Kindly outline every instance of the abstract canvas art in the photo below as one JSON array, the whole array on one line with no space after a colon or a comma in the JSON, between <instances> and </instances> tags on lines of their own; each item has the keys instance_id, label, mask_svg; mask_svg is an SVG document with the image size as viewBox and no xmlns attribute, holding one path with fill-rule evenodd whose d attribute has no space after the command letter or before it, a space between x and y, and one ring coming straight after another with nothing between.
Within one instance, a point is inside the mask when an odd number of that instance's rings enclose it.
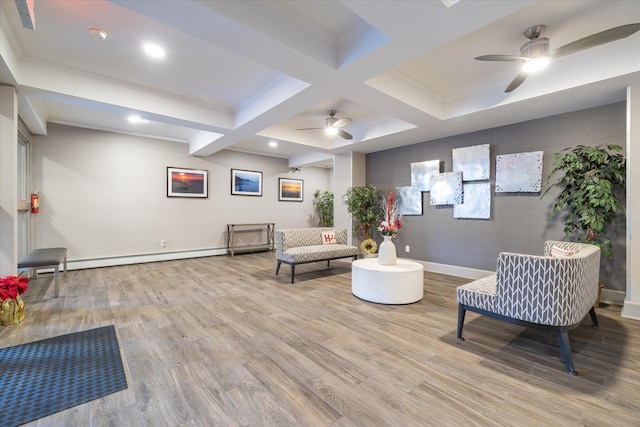
<instances>
[{"instance_id":1,"label":"abstract canvas art","mask_svg":"<svg viewBox=\"0 0 640 427\"><path fill-rule=\"evenodd\" d=\"M462 172L462 178L464 182L472 181L487 180L490 178L490 144L481 145L452 149L452 156L453 171Z\"/></svg>"},{"instance_id":2,"label":"abstract canvas art","mask_svg":"<svg viewBox=\"0 0 640 427\"><path fill-rule=\"evenodd\" d=\"M432 176L441 172L441 160L429 160L431 161L426 161L411 163L411 186L416 187L419 191L423 191L427 192L430 191Z\"/></svg>"},{"instance_id":3,"label":"abstract canvas art","mask_svg":"<svg viewBox=\"0 0 640 427\"><path fill-rule=\"evenodd\" d=\"M532 152L501 155L496 156L496 193L521 192L541 192L543 161L543 151Z\"/></svg>"},{"instance_id":4,"label":"abstract canvas art","mask_svg":"<svg viewBox=\"0 0 640 427\"><path fill-rule=\"evenodd\" d=\"M435 175L432 180L430 194L430 205L451 205L460 204L463 202L462 179L462 172L447 172Z\"/></svg>"},{"instance_id":5,"label":"abstract canvas art","mask_svg":"<svg viewBox=\"0 0 640 427\"><path fill-rule=\"evenodd\" d=\"M401 187L396 187L396 192L398 213L404 216L413 215L422 215L423 211L422 196L422 191L416 187L410 186L405 186Z\"/></svg>"},{"instance_id":6,"label":"abstract canvas art","mask_svg":"<svg viewBox=\"0 0 640 427\"><path fill-rule=\"evenodd\" d=\"M463 203L454 205L453 208L453 217L456 218L483 219L490 219L491 205L491 187L489 182L465 182L463 185Z\"/></svg>"}]
</instances>

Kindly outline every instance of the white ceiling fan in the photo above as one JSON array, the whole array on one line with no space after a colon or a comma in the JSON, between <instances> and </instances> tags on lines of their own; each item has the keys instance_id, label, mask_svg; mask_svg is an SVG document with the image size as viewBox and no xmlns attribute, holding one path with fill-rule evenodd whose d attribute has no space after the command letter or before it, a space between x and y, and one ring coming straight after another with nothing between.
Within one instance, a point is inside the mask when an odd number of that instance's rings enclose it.
<instances>
[{"instance_id":1,"label":"white ceiling fan","mask_svg":"<svg viewBox=\"0 0 640 427\"><path fill-rule=\"evenodd\" d=\"M549 39L546 37L540 37L540 33L547 27L544 25L534 25L525 30L524 34L529 40L520 47L520 56L514 55L485 55L476 57L475 60L486 61L519 61L524 63L522 70L520 72L506 88L504 92L508 93L512 91L522 84L529 74L542 68L548 64L552 59L597 46L618 40L629 36L640 30L640 23L634 23L611 28L591 35L567 44L552 51L549 51Z\"/></svg>"},{"instance_id":2,"label":"white ceiling fan","mask_svg":"<svg viewBox=\"0 0 640 427\"><path fill-rule=\"evenodd\" d=\"M325 120L325 127L319 128L308 128L294 129L297 131L320 130L324 130L327 134L332 135L338 135L344 139L351 140L353 136L341 128L352 123L352 119L348 117L336 118L337 111L332 109L327 111L328 116Z\"/></svg>"}]
</instances>

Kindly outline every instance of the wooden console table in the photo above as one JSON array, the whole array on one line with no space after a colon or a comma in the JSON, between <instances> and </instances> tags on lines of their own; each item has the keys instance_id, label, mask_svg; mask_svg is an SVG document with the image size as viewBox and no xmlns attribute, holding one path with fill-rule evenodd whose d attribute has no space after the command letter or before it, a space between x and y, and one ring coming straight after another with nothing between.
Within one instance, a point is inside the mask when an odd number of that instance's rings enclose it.
<instances>
[{"instance_id":1,"label":"wooden console table","mask_svg":"<svg viewBox=\"0 0 640 427\"><path fill-rule=\"evenodd\" d=\"M249 224L227 224L227 255L234 256L236 252L273 251L275 242L275 223L251 223ZM264 231L266 228L266 242L256 244L237 246L236 233L246 231Z\"/></svg>"}]
</instances>

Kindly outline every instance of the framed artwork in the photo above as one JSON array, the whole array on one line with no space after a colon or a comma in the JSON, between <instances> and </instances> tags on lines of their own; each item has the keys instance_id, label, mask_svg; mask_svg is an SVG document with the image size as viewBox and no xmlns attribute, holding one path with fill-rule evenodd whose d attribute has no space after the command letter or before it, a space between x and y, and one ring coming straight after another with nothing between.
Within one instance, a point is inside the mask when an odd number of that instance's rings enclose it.
<instances>
[{"instance_id":1,"label":"framed artwork","mask_svg":"<svg viewBox=\"0 0 640 427\"><path fill-rule=\"evenodd\" d=\"M262 196L262 172L236 169L231 169L231 195Z\"/></svg>"},{"instance_id":2,"label":"framed artwork","mask_svg":"<svg viewBox=\"0 0 640 427\"><path fill-rule=\"evenodd\" d=\"M537 193L541 191L543 160L543 151L532 152L501 155L496 156L496 193L523 192L530 192Z\"/></svg>"},{"instance_id":3,"label":"framed artwork","mask_svg":"<svg viewBox=\"0 0 640 427\"><path fill-rule=\"evenodd\" d=\"M279 201L288 201L303 202L303 180L297 179L279 178Z\"/></svg>"},{"instance_id":4,"label":"framed artwork","mask_svg":"<svg viewBox=\"0 0 640 427\"><path fill-rule=\"evenodd\" d=\"M430 205L453 205L463 203L462 180L462 172L447 172L438 174L433 177L430 194Z\"/></svg>"},{"instance_id":5,"label":"framed artwork","mask_svg":"<svg viewBox=\"0 0 640 427\"><path fill-rule=\"evenodd\" d=\"M452 149L452 157L453 171L457 171L462 172L462 178L465 182L469 181L488 180L490 177L490 144L481 145Z\"/></svg>"},{"instance_id":6,"label":"framed artwork","mask_svg":"<svg viewBox=\"0 0 640 427\"><path fill-rule=\"evenodd\" d=\"M413 215L423 215L422 192L419 188L411 186L405 186L403 187L396 187L397 205L399 214L404 216Z\"/></svg>"},{"instance_id":7,"label":"framed artwork","mask_svg":"<svg viewBox=\"0 0 640 427\"><path fill-rule=\"evenodd\" d=\"M491 186L489 182L469 182L463 184L464 199L462 204L457 204L453 206L453 217L456 218L481 219L490 219L491 207Z\"/></svg>"},{"instance_id":8,"label":"framed artwork","mask_svg":"<svg viewBox=\"0 0 640 427\"><path fill-rule=\"evenodd\" d=\"M432 160L428 161L411 163L411 186L416 187L418 190L426 192L430 191L432 178L435 174L439 174L441 171L441 160Z\"/></svg>"},{"instance_id":9,"label":"framed artwork","mask_svg":"<svg viewBox=\"0 0 640 427\"><path fill-rule=\"evenodd\" d=\"M208 198L208 170L185 169L185 168L167 167L167 197L200 198Z\"/></svg>"}]
</instances>

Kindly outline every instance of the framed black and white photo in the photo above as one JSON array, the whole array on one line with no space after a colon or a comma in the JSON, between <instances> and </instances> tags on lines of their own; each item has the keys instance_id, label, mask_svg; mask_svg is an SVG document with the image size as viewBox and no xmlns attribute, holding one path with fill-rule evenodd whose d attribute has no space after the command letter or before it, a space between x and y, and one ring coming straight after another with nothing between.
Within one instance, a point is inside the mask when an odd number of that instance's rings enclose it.
<instances>
[{"instance_id":1,"label":"framed black and white photo","mask_svg":"<svg viewBox=\"0 0 640 427\"><path fill-rule=\"evenodd\" d=\"M279 201L288 201L303 202L303 180L297 179L279 178Z\"/></svg>"},{"instance_id":2,"label":"framed black and white photo","mask_svg":"<svg viewBox=\"0 0 640 427\"><path fill-rule=\"evenodd\" d=\"M234 195L257 196L262 196L262 172L236 169L231 169L231 194Z\"/></svg>"},{"instance_id":3,"label":"framed black and white photo","mask_svg":"<svg viewBox=\"0 0 640 427\"><path fill-rule=\"evenodd\" d=\"M208 170L185 169L185 168L167 167L167 197L200 198L208 198Z\"/></svg>"}]
</instances>

